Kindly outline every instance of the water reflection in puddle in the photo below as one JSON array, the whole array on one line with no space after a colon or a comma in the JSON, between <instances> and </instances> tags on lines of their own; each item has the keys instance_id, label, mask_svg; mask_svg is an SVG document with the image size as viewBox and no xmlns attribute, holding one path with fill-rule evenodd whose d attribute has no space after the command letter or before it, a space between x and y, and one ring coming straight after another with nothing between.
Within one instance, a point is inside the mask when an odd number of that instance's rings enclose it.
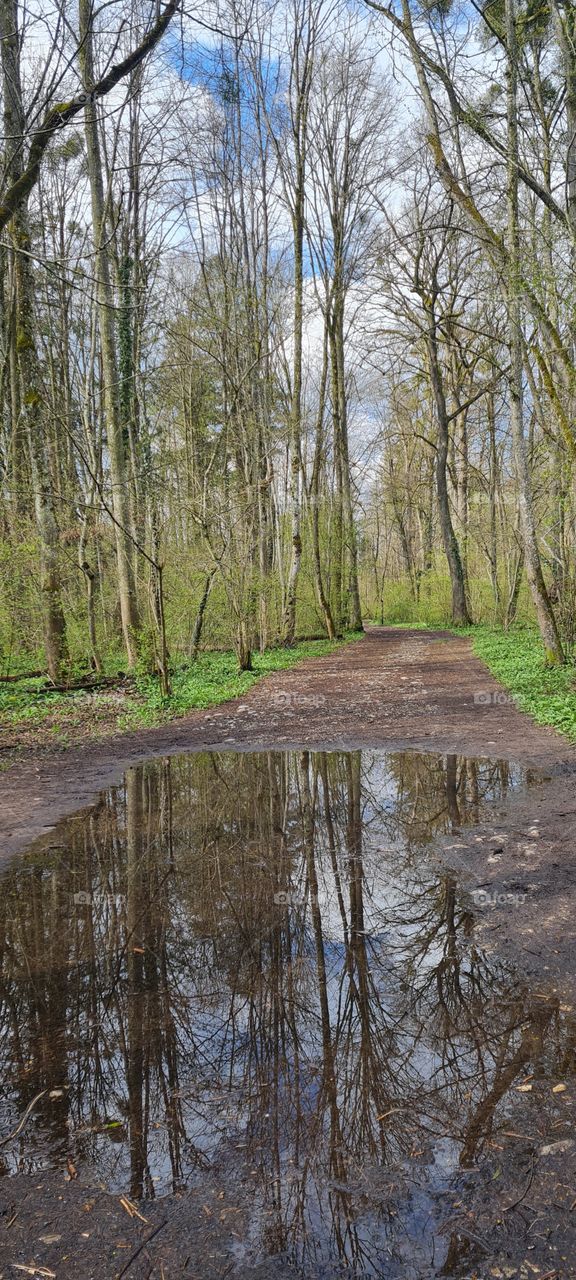
<instances>
[{"instance_id":1,"label":"water reflection in puddle","mask_svg":"<svg viewBox=\"0 0 576 1280\"><path fill-rule=\"evenodd\" d=\"M11 1132L35 1095L46 1089L22 1132L0 1150L3 1173L65 1167L69 1155L80 1172L136 1199L170 1192L215 1176L232 1188L231 1226L237 1256L283 1255L313 1275L381 1275L382 1257L426 1265L456 1246L447 1232L435 1239L445 1211L437 1206L455 1174L478 1165L501 1132L525 1128L527 1100L516 1086L531 1071L552 1075L566 1055L566 1031L554 1003L529 995L503 967L474 947L470 898L431 854L437 837L478 819L510 791L530 785L531 776L507 762L369 752L214 754L174 757L135 768L89 812L61 826L58 844L37 849L13 863L0 882L0 1113L3 1132Z\"/></svg>"}]
</instances>

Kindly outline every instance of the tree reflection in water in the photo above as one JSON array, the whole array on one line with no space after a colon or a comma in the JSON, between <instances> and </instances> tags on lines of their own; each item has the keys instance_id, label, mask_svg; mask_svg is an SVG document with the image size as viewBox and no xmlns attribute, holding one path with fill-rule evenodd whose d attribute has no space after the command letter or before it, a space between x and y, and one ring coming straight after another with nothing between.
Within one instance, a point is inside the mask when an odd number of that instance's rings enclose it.
<instances>
[{"instance_id":1,"label":"tree reflection in water","mask_svg":"<svg viewBox=\"0 0 576 1280\"><path fill-rule=\"evenodd\" d=\"M2 1128L9 1132L38 1091L65 1088L60 1099L45 1094L21 1135L2 1150L6 1171L39 1169L66 1159L135 1198L155 1196L221 1170L250 1204L250 1235L241 1246L265 1254L283 1252L298 1265L342 1264L376 1275L382 1255L401 1258L406 1238L428 1258L430 1198L455 1169L480 1161L485 1145L525 1102L510 1086L538 1062L552 1072L572 1053L573 1033L553 1002L534 999L502 967L475 948L467 896L429 853L440 835L478 820L483 807L531 779L510 764L405 753L210 754L171 758L129 770L123 785L107 792L92 812L62 825L59 845L39 848L12 864L0 883L0 1042Z\"/></svg>"}]
</instances>

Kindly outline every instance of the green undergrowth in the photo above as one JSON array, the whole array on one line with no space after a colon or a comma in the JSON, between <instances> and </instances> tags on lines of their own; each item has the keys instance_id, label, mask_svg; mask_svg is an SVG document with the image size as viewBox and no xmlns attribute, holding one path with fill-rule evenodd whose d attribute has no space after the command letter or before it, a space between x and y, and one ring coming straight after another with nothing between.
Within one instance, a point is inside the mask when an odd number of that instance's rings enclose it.
<instances>
[{"instance_id":1,"label":"green undergrowth","mask_svg":"<svg viewBox=\"0 0 576 1280\"><path fill-rule=\"evenodd\" d=\"M374 618L367 624L371 626L380 626L391 627L397 630L421 630L421 631L446 629L446 624L438 625L433 625L426 621L416 621L412 622L400 621L402 622L391 621L386 617L383 622L378 618Z\"/></svg>"},{"instance_id":2,"label":"green undergrowth","mask_svg":"<svg viewBox=\"0 0 576 1280\"><path fill-rule=\"evenodd\" d=\"M474 654L483 661L491 673L512 695L518 707L530 715L539 724L551 726L567 735L572 741L576 741L576 668L572 654L565 666L551 667L547 665L543 646L538 632L531 628L512 628L508 631L488 626L475 626L464 630L471 637Z\"/></svg>"},{"instance_id":3,"label":"green undergrowth","mask_svg":"<svg viewBox=\"0 0 576 1280\"><path fill-rule=\"evenodd\" d=\"M171 673L172 692L169 697L162 696L157 676L138 674L120 691L113 687L97 691L76 690L47 692L45 677L36 677L0 684L0 723L6 727L33 730L37 727L64 744L73 741L75 729L96 737L98 733L152 726L165 722L190 710L211 707L244 694L261 678L272 672L292 668L303 659L328 655L359 636L349 633L338 641L302 640L289 649L277 647L253 655L253 671L240 673L234 652L202 652L194 664L182 664Z\"/></svg>"}]
</instances>

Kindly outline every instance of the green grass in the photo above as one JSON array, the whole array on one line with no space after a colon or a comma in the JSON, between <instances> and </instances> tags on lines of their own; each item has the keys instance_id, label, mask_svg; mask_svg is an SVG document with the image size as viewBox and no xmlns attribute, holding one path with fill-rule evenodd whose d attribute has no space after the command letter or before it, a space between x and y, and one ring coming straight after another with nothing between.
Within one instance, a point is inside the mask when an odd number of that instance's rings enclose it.
<instances>
[{"instance_id":1,"label":"green grass","mask_svg":"<svg viewBox=\"0 0 576 1280\"><path fill-rule=\"evenodd\" d=\"M168 698L162 697L157 676L137 675L134 693L127 695L116 717L116 728L120 730L151 726L165 722L192 709L207 708L245 694L257 680L272 672L291 668L304 658L325 656L359 636L349 633L340 641L316 640L299 642L289 649L278 647L253 656L253 672L240 672L234 652L206 652L200 654L196 664L178 667L171 676L172 692ZM56 741L73 741L75 725L87 729L96 704L104 709L110 696L107 691L97 694L88 694L84 691L39 693L45 682L42 677L0 685L0 723L13 728L19 725L28 729L44 726ZM110 716L104 728L110 730Z\"/></svg>"},{"instance_id":2,"label":"green grass","mask_svg":"<svg viewBox=\"0 0 576 1280\"><path fill-rule=\"evenodd\" d=\"M572 661L561 667L547 667L543 646L537 631L530 628L514 628L507 632L488 626L477 626L465 629L465 634L470 635L474 654L482 660L497 680L511 692L519 708L531 715L537 723L552 726L576 742L576 667Z\"/></svg>"},{"instance_id":3,"label":"green grass","mask_svg":"<svg viewBox=\"0 0 576 1280\"><path fill-rule=\"evenodd\" d=\"M69 704L72 694L64 696L57 693L44 695L40 693L46 682L44 677L23 679L13 683L0 684L0 718L4 723L11 724L21 721L28 724L37 722L52 714L56 706Z\"/></svg>"},{"instance_id":4,"label":"green grass","mask_svg":"<svg viewBox=\"0 0 576 1280\"><path fill-rule=\"evenodd\" d=\"M0 724L13 725L21 722L30 726L44 722L59 711L66 711L69 716L73 709L78 710L87 705L87 693L82 690L72 690L66 693L50 691L47 687L47 677L43 675L38 677L24 678L14 681L0 682ZM123 670L121 658L112 656L105 662L105 675L115 676ZM42 659L40 655L35 663L28 658L21 666L17 659L10 662L10 674L15 675L20 669L25 670L35 665L42 666ZM87 665L71 667L70 676L71 682L83 679L92 674Z\"/></svg>"}]
</instances>

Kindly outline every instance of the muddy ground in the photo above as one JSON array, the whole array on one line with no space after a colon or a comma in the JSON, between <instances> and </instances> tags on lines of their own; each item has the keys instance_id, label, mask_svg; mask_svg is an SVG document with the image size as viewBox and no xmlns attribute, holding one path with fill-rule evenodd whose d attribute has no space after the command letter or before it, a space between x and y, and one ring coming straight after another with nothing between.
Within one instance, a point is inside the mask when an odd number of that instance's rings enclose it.
<instances>
[{"instance_id":1,"label":"muddy ground","mask_svg":"<svg viewBox=\"0 0 576 1280\"><path fill-rule=\"evenodd\" d=\"M470 888L482 887L487 901L475 909L482 945L512 959L538 992L557 991L563 1002L576 1002L576 874L574 848L576 809L576 749L553 731L536 726L510 702L500 700L501 689L471 652L468 640L445 633L373 628L360 640L328 656L266 678L240 700L191 715L163 727L61 751L31 753L0 774L0 852L5 860L41 836L49 844L55 824L90 803L99 791L119 780L126 767L154 756L213 748L241 750L308 747L405 749L514 760L537 769L541 780L529 791L498 805L490 822L446 838L443 856ZM142 1207L142 1217L132 1217L117 1199L84 1180L47 1173L45 1177L0 1179L0 1276L119 1277L171 1277L287 1279L294 1273L270 1262L259 1268L237 1264L221 1220L222 1177L213 1187L208 1176L200 1200L197 1191ZM545 1168L536 1172L518 1156L516 1173L520 1197L528 1176L531 1201L556 1195L557 1223L552 1237L520 1266L501 1267L507 1252L481 1250L479 1265L461 1255L450 1274L474 1277L576 1277L576 1186ZM471 1234L487 1242L499 1221L492 1191L490 1208ZM523 898L521 908L499 900L511 893Z\"/></svg>"},{"instance_id":2,"label":"muddy ground","mask_svg":"<svg viewBox=\"0 0 576 1280\"><path fill-rule=\"evenodd\" d=\"M31 752L0 774L0 859L6 859L43 835L47 837L58 821L92 802L99 791L119 780L128 765L175 752L230 748L234 750L378 747L388 751L405 749L511 759L540 770L547 781L526 796L510 800L497 825L463 833L457 849L452 839L446 857L474 884L481 884L490 897L512 890L528 894L522 911L512 912L504 905L489 903L484 913L488 933L497 934L499 947L521 946L526 969L576 986L576 860L574 853L576 822L576 747L551 729L538 726L516 708L479 660L472 655L469 641L449 633L374 627L361 639L327 657L312 659L261 680L245 697L212 709L195 712L165 726L56 751Z\"/></svg>"}]
</instances>

